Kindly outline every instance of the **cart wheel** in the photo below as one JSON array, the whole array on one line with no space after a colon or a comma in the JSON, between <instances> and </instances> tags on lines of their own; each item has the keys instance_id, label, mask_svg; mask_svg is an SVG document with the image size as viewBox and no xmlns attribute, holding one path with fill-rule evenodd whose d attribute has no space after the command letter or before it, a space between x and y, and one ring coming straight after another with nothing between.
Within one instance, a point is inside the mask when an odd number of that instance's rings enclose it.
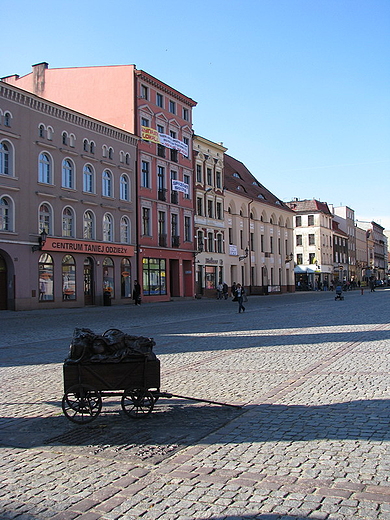
<instances>
[{"instance_id":1,"label":"cart wheel","mask_svg":"<svg viewBox=\"0 0 390 520\"><path fill-rule=\"evenodd\" d=\"M134 418L140 418L144 417L152 412L154 406L155 400L152 393L148 390L136 389L125 390L122 397L121 404L123 410L129 417Z\"/></svg>"},{"instance_id":2,"label":"cart wheel","mask_svg":"<svg viewBox=\"0 0 390 520\"><path fill-rule=\"evenodd\" d=\"M78 424L85 424L90 422L97 418L100 413L102 406L102 401L100 392L90 386L79 384L71 387L64 395L62 401L62 410L66 417L71 421Z\"/></svg>"}]
</instances>

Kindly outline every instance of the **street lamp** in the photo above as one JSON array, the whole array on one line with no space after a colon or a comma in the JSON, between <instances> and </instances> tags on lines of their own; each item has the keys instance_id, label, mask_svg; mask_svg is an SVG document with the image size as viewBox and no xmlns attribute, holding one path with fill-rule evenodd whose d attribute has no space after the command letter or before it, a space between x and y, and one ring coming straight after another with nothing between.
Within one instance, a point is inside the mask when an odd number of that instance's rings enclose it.
<instances>
[{"instance_id":1,"label":"street lamp","mask_svg":"<svg viewBox=\"0 0 390 520\"><path fill-rule=\"evenodd\" d=\"M245 254L241 256L239 256L239 259L240 261L243 260L248 257L249 251L248 247L246 247L245 250Z\"/></svg>"},{"instance_id":2,"label":"street lamp","mask_svg":"<svg viewBox=\"0 0 390 520\"><path fill-rule=\"evenodd\" d=\"M47 233L45 229L43 229L39 236L38 241L38 245L36 245L32 246L32 251L34 252L42 249L46 242L47 238Z\"/></svg>"}]
</instances>

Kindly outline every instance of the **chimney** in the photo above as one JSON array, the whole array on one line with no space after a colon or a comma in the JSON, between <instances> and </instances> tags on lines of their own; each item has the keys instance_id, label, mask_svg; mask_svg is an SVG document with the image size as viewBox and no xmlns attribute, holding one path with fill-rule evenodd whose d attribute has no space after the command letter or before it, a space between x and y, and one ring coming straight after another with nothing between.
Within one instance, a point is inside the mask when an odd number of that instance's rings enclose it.
<instances>
[{"instance_id":1,"label":"chimney","mask_svg":"<svg viewBox=\"0 0 390 520\"><path fill-rule=\"evenodd\" d=\"M42 62L32 66L33 72L33 93L39 96L43 95L45 88L45 72L48 67L48 63Z\"/></svg>"}]
</instances>

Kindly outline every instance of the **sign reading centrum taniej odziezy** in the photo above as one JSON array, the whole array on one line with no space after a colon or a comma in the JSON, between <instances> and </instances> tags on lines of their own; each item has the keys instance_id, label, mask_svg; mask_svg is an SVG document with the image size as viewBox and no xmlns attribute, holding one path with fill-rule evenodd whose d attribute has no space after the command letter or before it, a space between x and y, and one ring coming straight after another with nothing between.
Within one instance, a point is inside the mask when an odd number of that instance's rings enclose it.
<instances>
[{"instance_id":1,"label":"sign reading centrum taniej odziezy","mask_svg":"<svg viewBox=\"0 0 390 520\"><path fill-rule=\"evenodd\" d=\"M73 253L80 253L99 254L119 256L134 256L134 246L122 244L110 244L106 242L93 242L59 238L47 237L45 244L42 247L42 251L53 251Z\"/></svg>"}]
</instances>

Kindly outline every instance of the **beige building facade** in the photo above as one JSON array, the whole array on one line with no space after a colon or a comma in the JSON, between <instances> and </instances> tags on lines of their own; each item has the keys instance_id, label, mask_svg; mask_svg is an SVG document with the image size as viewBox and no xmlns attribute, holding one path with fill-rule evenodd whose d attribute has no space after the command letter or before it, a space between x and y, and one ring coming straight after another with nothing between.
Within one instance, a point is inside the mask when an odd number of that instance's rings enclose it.
<instances>
[{"instance_id":1,"label":"beige building facade","mask_svg":"<svg viewBox=\"0 0 390 520\"><path fill-rule=\"evenodd\" d=\"M135 165L138 139L134 135L0 81L0 309L20 310L59 307L72 307L108 303L125 303L131 301L131 285L136 269L135 257L136 229L135 220L136 206Z\"/></svg>"}]
</instances>

